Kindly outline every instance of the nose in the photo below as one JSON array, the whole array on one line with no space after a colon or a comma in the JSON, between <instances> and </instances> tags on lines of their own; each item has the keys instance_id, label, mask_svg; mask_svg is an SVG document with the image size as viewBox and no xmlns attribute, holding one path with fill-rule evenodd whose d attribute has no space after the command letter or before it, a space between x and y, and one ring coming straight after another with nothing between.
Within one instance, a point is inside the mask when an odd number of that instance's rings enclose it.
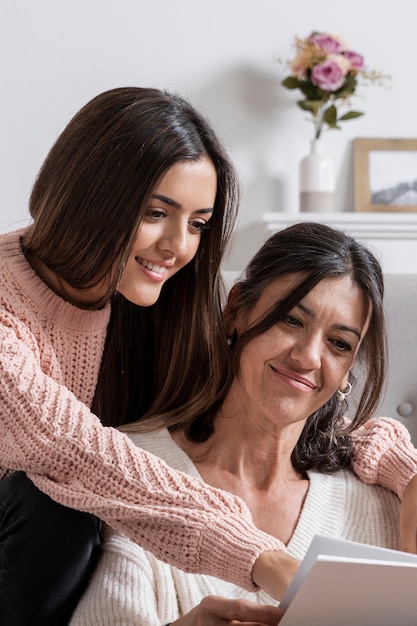
<instances>
[{"instance_id":1,"label":"nose","mask_svg":"<svg viewBox=\"0 0 417 626\"><path fill-rule=\"evenodd\" d=\"M291 350L291 357L296 361L300 368L307 370L316 370L320 368L321 364L321 358L320 339L317 337L312 337L308 338L304 337L295 342Z\"/></svg>"},{"instance_id":2,"label":"nose","mask_svg":"<svg viewBox=\"0 0 417 626\"><path fill-rule=\"evenodd\" d=\"M189 247L189 239L188 222L178 219L171 222L171 224L166 228L162 237L159 243L159 247L166 252L169 252L173 257L180 258L187 256Z\"/></svg>"}]
</instances>

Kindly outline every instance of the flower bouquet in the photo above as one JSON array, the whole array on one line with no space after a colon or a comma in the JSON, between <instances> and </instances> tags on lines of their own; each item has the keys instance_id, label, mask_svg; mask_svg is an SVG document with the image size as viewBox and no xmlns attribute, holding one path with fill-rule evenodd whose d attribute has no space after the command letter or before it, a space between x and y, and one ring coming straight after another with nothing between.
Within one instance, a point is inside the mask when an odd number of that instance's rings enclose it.
<instances>
[{"instance_id":1,"label":"flower bouquet","mask_svg":"<svg viewBox=\"0 0 417 626\"><path fill-rule=\"evenodd\" d=\"M350 109L350 98L355 92L360 78L364 84L375 83L382 84L388 77L378 72L365 70L364 57L353 50L340 38L334 35L313 31L308 37L304 38L295 37L295 58L287 63L291 73L281 84L288 89L299 89L305 98L296 102L300 108L312 114L315 128L315 138L319 139L324 125L332 129L339 129L340 122L360 117L364 113ZM336 106L337 100L347 111L341 113Z\"/></svg>"}]
</instances>

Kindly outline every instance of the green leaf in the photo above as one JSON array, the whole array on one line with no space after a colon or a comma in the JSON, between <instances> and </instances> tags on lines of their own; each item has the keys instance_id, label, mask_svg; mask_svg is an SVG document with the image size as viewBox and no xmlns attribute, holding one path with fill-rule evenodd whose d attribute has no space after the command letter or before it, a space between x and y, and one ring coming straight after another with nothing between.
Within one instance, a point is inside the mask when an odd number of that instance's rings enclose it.
<instances>
[{"instance_id":1,"label":"green leaf","mask_svg":"<svg viewBox=\"0 0 417 626\"><path fill-rule=\"evenodd\" d=\"M285 87L289 89L296 89L301 87L301 81L293 76L290 76L283 80L281 84Z\"/></svg>"},{"instance_id":2,"label":"green leaf","mask_svg":"<svg viewBox=\"0 0 417 626\"><path fill-rule=\"evenodd\" d=\"M303 94L307 100L323 101L328 99L328 95L317 87L311 83L307 81L303 81L300 85L300 89Z\"/></svg>"},{"instance_id":3,"label":"green leaf","mask_svg":"<svg viewBox=\"0 0 417 626\"><path fill-rule=\"evenodd\" d=\"M345 100L351 97L354 93L354 91L349 89L342 89L334 93L335 98L342 100Z\"/></svg>"},{"instance_id":4,"label":"green leaf","mask_svg":"<svg viewBox=\"0 0 417 626\"><path fill-rule=\"evenodd\" d=\"M345 79L344 83L339 90L335 90L334 94L336 98L341 99L348 97L354 94L357 86L357 76L350 74L348 74Z\"/></svg>"},{"instance_id":5,"label":"green leaf","mask_svg":"<svg viewBox=\"0 0 417 626\"><path fill-rule=\"evenodd\" d=\"M317 117L319 111L321 106L322 106L322 101L310 100L300 100L302 101L297 101L297 105L303 110L312 113L314 117Z\"/></svg>"},{"instance_id":6,"label":"green leaf","mask_svg":"<svg viewBox=\"0 0 417 626\"><path fill-rule=\"evenodd\" d=\"M360 117L361 116L365 114L362 112L354 111L350 111L339 118L340 121L343 121Z\"/></svg>"},{"instance_id":7,"label":"green leaf","mask_svg":"<svg viewBox=\"0 0 417 626\"><path fill-rule=\"evenodd\" d=\"M327 108L324 114L324 120L328 125L332 127L336 124L337 118L337 111L336 106L332 105L328 108Z\"/></svg>"}]
</instances>

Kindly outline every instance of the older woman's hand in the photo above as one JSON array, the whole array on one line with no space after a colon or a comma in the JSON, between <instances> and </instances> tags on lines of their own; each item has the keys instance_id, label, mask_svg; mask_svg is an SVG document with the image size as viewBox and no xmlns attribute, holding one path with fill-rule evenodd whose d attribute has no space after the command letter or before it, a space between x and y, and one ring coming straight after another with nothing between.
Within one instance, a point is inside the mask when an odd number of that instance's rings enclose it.
<instances>
[{"instance_id":1,"label":"older woman's hand","mask_svg":"<svg viewBox=\"0 0 417 626\"><path fill-rule=\"evenodd\" d=\"M400 511L400 526L401 550L413 553L417 553L417 475L411 479L404 492L402 499Z\"/></svg>"},{"instance_id":2,"label":"older woman's hand","mask_svg":"<svg viewBox=\"0 0 417 626\"><path fill-rule=\"evenodd\" d=\"M277 607L261 605L242 599L228 599L216 596L207 596L193 609L188 613L174 622L169 626L223 626L226 624L241 624L247 626L276 626L279 622L282 616L282 611Z\"/></svg>"}]
</instances>

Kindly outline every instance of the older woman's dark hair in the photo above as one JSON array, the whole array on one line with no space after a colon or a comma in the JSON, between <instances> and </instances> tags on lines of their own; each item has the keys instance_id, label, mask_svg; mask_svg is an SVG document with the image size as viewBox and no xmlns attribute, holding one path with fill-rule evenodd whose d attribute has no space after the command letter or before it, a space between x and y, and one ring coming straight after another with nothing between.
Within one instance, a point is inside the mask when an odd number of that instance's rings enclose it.
<instances>
[{"instance_id":1,"label":"older woman's dark hair","mask_svg":"<svg viewBox=\"0 0 417 626\"><path fill-rule=\"evenodd\" d=\"M221 332L221 312L222 282L219 269L233 231L239 199L239 185L235 170L224 148L208 120L180 95L152 88L122 87L104 92L86 104L71 120L52 147L40 171L31 194L30 207L33 222L24 240L24 247L73 287L80 289L91 287L106 277L109 291L93 308L99 308L108 298L112 298L112 312L93 409L106 425L116 426L141 418L148 410L153 414L162 412L173 422L187 413L190 397L194 396L197 407L206 406L213 398L218 387L222 385L224 354L227 348ZM167 282L156 304L148 308L135 306L115 292L151 196L163 177L172 166L181 161L196 161L207 157L213 162L217 176L217 191L209 228L202 232L199 248L193 260Z\"/></svg>"},{"instance_id":2,"label":"older woman's dark hair","mask_svg":"<svg viewBox=\"0 0 417 626\"><path fill-rule=\"evenodd\" d=\"M322 224L308 222L296 224L271 236L249 263L243 277L236 285L237 294L231 306L231 314L252 309L268 285L284 276L298 274L300 279L297 285L285 298L276 302L260 321L237 338L232 353L234 374L238 374L241 353L246 344L281 320L323 279L349 276L359 287L370 305L371 313L369 327L359 349L358 359L364 374L361 394L351 423L347 428L345 423L346 401L339 402L336 394L322 407L309 417L292 457L293 464L300 472L312 468L326 472L335 471L349 464L352 445L349 433L370 418L377 409L385 380L386 366L386 341L383 302L383 278L380 265L374 256L364 245L340 231ZM213 411L209 411L188 428L189 437L198 440L205 439L212 430Z\"/></svg>"}]
</instances>

